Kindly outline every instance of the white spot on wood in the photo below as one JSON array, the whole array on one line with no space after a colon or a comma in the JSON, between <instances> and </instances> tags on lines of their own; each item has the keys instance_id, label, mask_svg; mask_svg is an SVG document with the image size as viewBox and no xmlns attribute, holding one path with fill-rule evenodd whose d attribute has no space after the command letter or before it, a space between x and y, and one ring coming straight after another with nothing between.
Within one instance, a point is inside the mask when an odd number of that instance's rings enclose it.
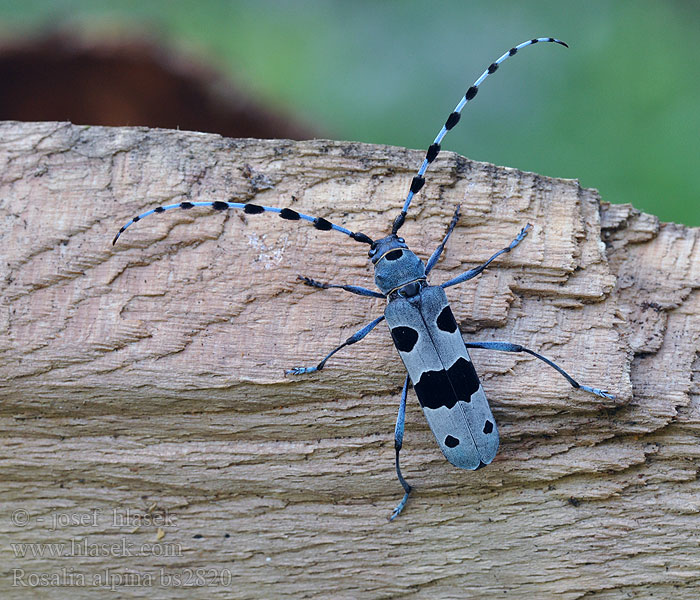
<instances>
[{"instance_id":1,"label":"white spot on wood","mask_svg":"<svg viewBox=\"0 0 700 600\"><path fill-rule=\"evenodd\" d=\"M288 236L281 237L279 241L281 245L275 248L269 247L265 244L265 235L260 236L255 233L249 233L248 237L249 245L259 252L256 261L263 263L265 269L270 269L276 266L282 262L283 257L287 244Z\"/></svg>"}]
</instances>

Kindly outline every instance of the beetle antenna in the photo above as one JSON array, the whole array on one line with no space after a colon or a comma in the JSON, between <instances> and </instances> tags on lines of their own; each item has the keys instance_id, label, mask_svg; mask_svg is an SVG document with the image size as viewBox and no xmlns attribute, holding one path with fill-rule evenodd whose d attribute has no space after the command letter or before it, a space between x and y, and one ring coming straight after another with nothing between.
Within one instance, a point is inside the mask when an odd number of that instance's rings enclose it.
<instances>
[{"instance_id":1,"label":"beetle antenna","mask_svg":"<svg viewBox=\"0 0 700 600\"><path fill-rule=\"evenodd\" d=\"M459 122L462 110L468 102L474 98L477 94L479 87L488 76L496 71L500 64L523 48L541 42L553 42L569 48L565 42L551 37L534 38L517 45L506 52L488 67L467 91L448 118L433 142L428 149L422 165L412 180L409 191L401 212L394 221L391 233L396 234L403 224L412 199L421 189L425 182L424 175L429 165L435 160L441 149L441 143L446 134Z\"/></svg>"},{"instance_id":2,"label":"beetle antenna","mask_svg":"<svg viewBox=\"0 0 700 600\"><path fill-rule=\"evenodd\" d=\"M363 233L350 231L321 217L313 217L288 208L280 208L256 205L251 203L240 203L227 201L201 202L193 202L185 201L179 203L157 207L134 217L121 228L114 238L112 244L114 245L125 230L133 224L152 214L178 208L186 210L198 206L206 206L218 211L230 209L241 209L247 214L257 214L265 212L277 213L283 219L293 221L305 220L312 223L315 228L322 231L336 230L347 235L356 241L372 245L373 240Z\"/></svg>"}]
</instances>

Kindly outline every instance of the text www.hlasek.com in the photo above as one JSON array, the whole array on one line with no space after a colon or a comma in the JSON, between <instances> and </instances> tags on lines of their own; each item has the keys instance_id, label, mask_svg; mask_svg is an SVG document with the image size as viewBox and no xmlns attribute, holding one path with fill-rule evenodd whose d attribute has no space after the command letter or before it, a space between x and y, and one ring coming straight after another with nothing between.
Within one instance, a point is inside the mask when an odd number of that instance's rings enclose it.
<instances>
[{"instance_id":1,"label":"text www.hlasek.com","mask_svg":"<svg viewBox=\"0 0 700 600\"><path fill-rule=\"evenodd\" d=\"M86 538L74 538L67 542L43 543L11 543L10 546L15 558L86 557L131 557L154 556L177 557L182 555L182 548L180 544L164 542L151 543L145 542L140 544L129 542L123 538L119 542L109 543L101 543L91 542Z\"/></svg>"}]
</instances>

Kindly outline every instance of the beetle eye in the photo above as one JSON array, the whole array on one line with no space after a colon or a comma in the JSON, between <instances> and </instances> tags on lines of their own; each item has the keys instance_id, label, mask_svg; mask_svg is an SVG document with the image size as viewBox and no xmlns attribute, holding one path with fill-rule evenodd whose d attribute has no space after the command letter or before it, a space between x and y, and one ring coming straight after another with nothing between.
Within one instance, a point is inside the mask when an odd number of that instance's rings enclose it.
<instances>
[{"instance_id":1,"label":"beetle eye","mask_svg":"<svg viewBox=\"0 0 700 600\"><path fill-rule=\"evenodd\" d=\"M376 253L376 248L372 247L368 253L369 258L370 257L373 257Z\"/></svg>"},{"instance_id":2,"label":"beetle eye","mask_svg":"<svg viewBox=\"0 0 700 600\"><path fill-rule=\"evenodd\" d=\"M400 237L398 238L398 242L402 243L406 243L405 242L404 238Z\"/></svg>"}]
</instances>

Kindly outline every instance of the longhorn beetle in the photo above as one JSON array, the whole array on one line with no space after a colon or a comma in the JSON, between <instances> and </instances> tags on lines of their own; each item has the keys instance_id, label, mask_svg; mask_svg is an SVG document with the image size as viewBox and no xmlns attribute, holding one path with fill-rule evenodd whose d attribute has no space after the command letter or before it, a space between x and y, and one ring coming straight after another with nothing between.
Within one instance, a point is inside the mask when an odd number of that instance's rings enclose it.
<instances>
[{"instance_id":1,"label":"longhorn beetle","mask_svg":"<svg viewBox=\"0 0 700 600\"><path fill-rule=\"evenodd\" d=\"M437 262L460 216L458 205L442 241L425 264L408 247L398 232L403 225L412 199L424 187L426 170L439 154L443 137L459 122L462 108L477 95L480 85L507 59L526 47L541 42L553 42L569 48L563 41L549 37L528 40L508 50L487 68L467 91L448 118L429 148L417 174L413 177L403 208L393 222L391 234L375 241L364 233L351 231L320 217L314 217L289 209L226 201L200 202L182 202L155 208L135 217L123 226L113 240L113 245L128 226L150 215L177 208L188 209L198 206L207 206L216 210L239 209L250 215L266 212L277 213L284 220L310 222L318 230L340 232L371 247L368 254L375 269L375 282L380 292L358 286L323 283L300 275L298 279L308 286L320 289L338 288L357 295L388 300L385 312L351 336L315 366L294 368L284 373L291 375L300 375L322 370L329 358L344 347L358 342L367 336L381 321L386 320L393 340L408 373L403 384L395 430L395 468L405 493L390 517L391 521L401 513L412 489L402 475L399 460L404 431L407 391L411 381L429 425L444 455L450 463L462 469L475 470L492 462L499 445L498 430L487 400L469 355L468 348L527 353L553 367L574 387L607 399L615 398L608 391L580 384L551 360L519 344L493 341L465 342L450 308L444 289L472 279L484 271L497 257L514 249L526 237L531 225L527 224L509 245L497 252L481 265L436 286L428 284L427 277Z\"/></svg>"}]
</instances>

